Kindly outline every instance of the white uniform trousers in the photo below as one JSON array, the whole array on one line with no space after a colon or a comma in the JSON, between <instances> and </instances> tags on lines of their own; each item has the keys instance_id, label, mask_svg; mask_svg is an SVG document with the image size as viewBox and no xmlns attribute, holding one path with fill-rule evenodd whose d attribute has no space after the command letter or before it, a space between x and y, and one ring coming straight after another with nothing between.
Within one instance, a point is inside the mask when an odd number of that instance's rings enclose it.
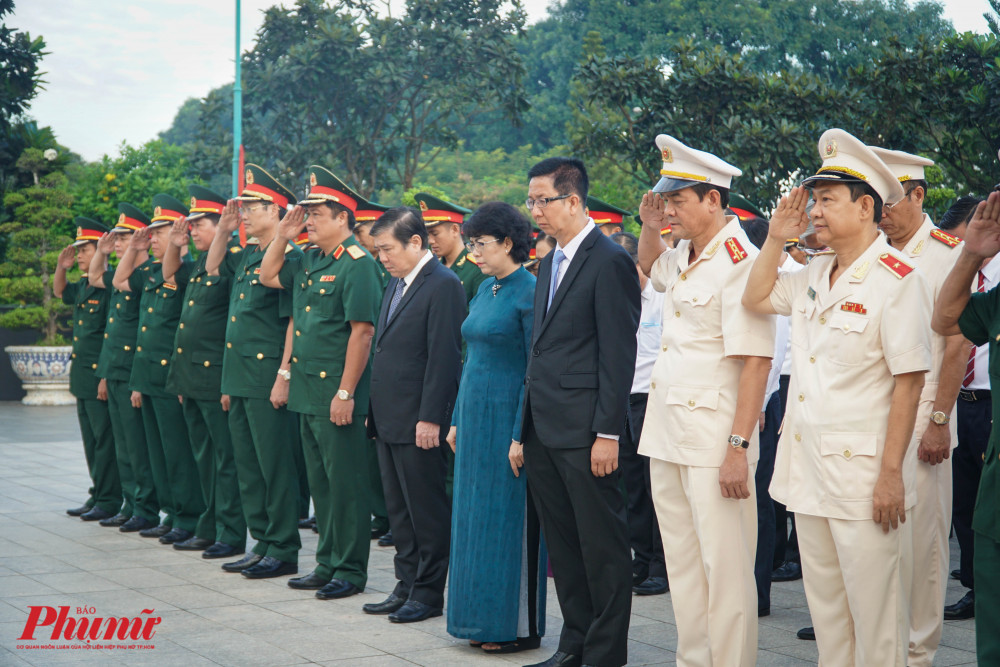
<instances>
[{"instance_id":1,"label":"white uniform trousers","mask_svg":"<svg viewBox=\"0 0 1000 667\"><path fill-rule=\"evenodd\" d=\"M678 638L676 659L679 667L751 667L756 664L758 630L756 585L753 571L756 547L756 500L753 479L756 465L750 465L748 484L751 497L743 500L725 499L721 494L718 468L685 466L651 458L650 463L651 489L662 538Z\"/></svg>"},{"instance_id":2,"label":"white uniform trousers","mask_svg":"<svg viewBox=\"0 0 1000 667\"><path fill-rule=\"evenodd\" d=\"M904 558L912 554L912 560L905 568L905 573L910 574L908 598L910 613L909 653L908 667L931 667L943 631L943 611L950 567L949 539L952 510L952 459L933 466L918 460L916 476L917 503L907 514L907 523L912 525L912 550L903 550Z\"/></svg>"},{"instance_id":3,"label":"white uniform trousers","mask_svg":"<svg viewBox=\"0 0 1000 667\"><path fill-rule=\"evenodd\" d=\"M796 521L805 592L816 635L820 666L833 667L905 667L907 656L909 621L903 574L902 551L910 547L910 520L884 535L881 525L871 520L841 520L796 513Z\"/></svg>"}]
</instances>

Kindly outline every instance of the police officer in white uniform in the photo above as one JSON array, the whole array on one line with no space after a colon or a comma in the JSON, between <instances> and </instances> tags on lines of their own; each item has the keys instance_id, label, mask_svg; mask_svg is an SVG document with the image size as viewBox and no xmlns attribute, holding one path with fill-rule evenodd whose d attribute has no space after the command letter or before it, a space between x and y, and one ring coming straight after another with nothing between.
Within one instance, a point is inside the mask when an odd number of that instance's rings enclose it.
<instances>
[{"instance_id":1,"label":"police officer in white uniform","mask_svg":"<svg viewBox=\"0 0 1000 667\"><path fill-rule=\"evenodd\" d=\"M652 372L647 415L638 453L649 456L652 493L660 526L678 634L677 659L679 665L753 666L757 658L757 594L753 570L757 537L754 471L759 454L758 425L774 344L774 318L751 313L740 304L744 286L756 253L735 216L725 216L731 179L742 172L714 155L690 148L671 136L661 135L655 140L663 159L662 179L643 199L639 214L643 220L639 252L640 266L657 291L665 292L662 346ZM680 240L675 249L669 249L658 232L668 224Z\"/></svg>"},{"instance_id":2,"label":"police officer in white uniform","mask_svg":"<svg viewBox=\"0 0 1000 667\"><path fill-rule=\"evenodd\" d=\"M743 303L755 312L791 315L792 370L786 414L770 494L795 512L806 595L814 624L821 665L903 667L907 658L909 620L902 553L911 546L905 516L916 500L913 467L904 465L926 372L931 368L931 339L926 323L931 311L930 291L922 274L888 244L876 227L885 203L896 204L905 194L895 175L867 146L841 129L825 131L818 144L823 166L803 184L811 188L815 204L810 214L819 240L835 253L814 258L804 271L777 273L784 240L802 234L809 222L805 212L809 192L801 185L780 201L770 223L769 236L751 272Z\"/></svg>"},{"instance_id":3,"label":"police officer in white uniform","mask_svg":"<svg viewBox=\"0 0 1000 667\"><path fill-rule=\"evenodd\" d=\"M926 377L912 438L907 453L907 464L915 467L917 502L910 514L912 537L912 562L906 569L909 573L910 639L907 666L912 667L931 667L942 634L945 598L950 565L949 542L952 512L952 461L950 455L958 440L955 416L956 399L965 373L970 343L961 335L944 337L931 331L932 349L932 366ZM922 208L927 186L924 168L933 164L931 160L904 152L871 147L899 180L907 194L895 206L885 208L880 226L891 245L905 256L908 262L924 273L933 303L937 299L942 285L960 253L961 239L937 228Z\"/></svg>"}]
</instances>

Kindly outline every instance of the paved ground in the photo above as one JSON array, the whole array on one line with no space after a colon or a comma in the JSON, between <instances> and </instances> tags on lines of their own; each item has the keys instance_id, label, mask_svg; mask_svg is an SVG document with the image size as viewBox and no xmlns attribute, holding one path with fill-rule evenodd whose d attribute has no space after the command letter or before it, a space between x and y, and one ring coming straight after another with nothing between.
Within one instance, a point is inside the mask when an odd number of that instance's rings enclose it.
<instances>
[{"instance_id":1,"label":"paved ground","mask_svg":"<svg viewBox=\"0 0 1000 667\"><path fill-rule=\"evenodd\" d=\"M205 561L197 554L180 552L146 539L68 517L63 510L80 504L88 484L74 408L25 408L12 402L0 406L0 665L39 665L85 663L104 665L295 665L306 664L376 666L411 665L446 666L522 664L541 661L554 652L561 620L550 580L548 618L549 633L539 650L504 657L488 656L449 636L442 618L402 627L360 612L362 603L381 600L394 584L390 551L373 546L368 590L362 595L339 601L321 601L287 587L285 578L253 582L220 570L218 561ZM126 650L17 649L30 606L94 607L98 616L138 616L144 608L163 618L152 641L156 648ZM810 623L801 582L774 584L771 616L760 620L758 664L780 666L816 664L815 643L797 640L795 630ZM634 599L629 646L630 665L667 665L675 662L676 631L668 595ZM975 664L974 621L948 622L935 665ZM311 569L316 540L315 533L302 531L301 572ZM955 581L950 584L948 601L953 602L965 592ZM48 639L43 630L35 637Z\"/></svg>"}]
</instances>

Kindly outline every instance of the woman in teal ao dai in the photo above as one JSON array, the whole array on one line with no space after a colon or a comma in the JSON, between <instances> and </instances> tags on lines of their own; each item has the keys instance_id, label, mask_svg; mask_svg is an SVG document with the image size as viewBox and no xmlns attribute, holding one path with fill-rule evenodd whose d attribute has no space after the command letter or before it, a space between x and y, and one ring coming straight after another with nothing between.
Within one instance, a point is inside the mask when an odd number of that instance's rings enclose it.
<instances>
[{"instance_id":1,"label":"woman in teal ao dai","mask_svg":"<svg viewBox=\"0 0 1000 667\"><path fill-rule=\"evenodd\" d=\"M470 304L470 312L462 327L467 353L449 441L456 453L447 613L448 632L490 652L508 653L537 647L544 632L546 580L546 557L533 504L528 496L525 473L511 462L521 460L520 431L523 385L532 332L535 278L520 265L528 259L531 227L523 215L507 203L493 202L480 207L463 226L475 259L490 278L483 282Z\"/></svg>"}]
</instances>

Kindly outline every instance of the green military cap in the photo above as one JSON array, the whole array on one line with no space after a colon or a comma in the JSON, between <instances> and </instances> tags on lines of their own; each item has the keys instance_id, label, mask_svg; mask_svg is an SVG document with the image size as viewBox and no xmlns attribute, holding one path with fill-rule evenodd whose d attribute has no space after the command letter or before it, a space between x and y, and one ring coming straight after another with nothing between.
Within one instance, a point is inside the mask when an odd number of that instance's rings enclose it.
<instances>
[{"instance_id":1,"label":"green military cap","mask_svg":"<svg viewBox=\"0 0 1000 667\"><path fill-rule=\"evenodd\" d=\"M247 165L245 172L245 186L237 200L246 201L264 201L273 203L286 210L294 198L293 192L280 183L260 166L251 163Z\"/></svg>"},{"instance_id":2,"label":"green military cap","mask_svg":"<svg viewBox=\"0 0 1000 667\"><path fill-rule=\"evenodd\" d=\"M309 179L310 189L305 199L299 201L296 205L308 205L333 202L344 206L353 212L357 211L357 204L360 197L342 181L330 171L319 165L310 165L309 170Z\"/></svg>"},{"instance_id":3,"label":"green military cap","mask_svg":"<svg viewBox=\"0 0 1000 667\"><path fill-rule=\"evenodd\" d=\"M138 230L145 229L151 223L149 218L140 208L128 203L123 202L118 204L118 209L120 214L116 225L111 231L115 233L133 232Z\"/></svg>"},{"instance_id":4,"label":"green military cap","mask_svg":"<svg viewBox=\"0 0 1000 667\"><path fill-rule=\"evenodd\" d=\"M587 195L587 208L590 216L596 225L600 226L606 224L619 225L623 225L623 218L634 215L630 212L607 203L595 197Z\"/></svg>"},{"instance_id":5,"label":"green military cap","mask_svg":"<svg viewBox=\"0 0 1000 667\"><path fill-rule=\"evenodd\" d=\"M388 211L391 207L366 200L359 196L358 199L358 207L355 213L355 218L358 223L372 222L380 218L384 212Z\"/></svg>"},{"instance_id":6,"label":"green military cap","mask_svg":"<svg viewBox=\"0 0 1000 667\"><path fill-rule=\"evenodd\" d=\"M209 214L221 214L227 202L226 198L207 188L197 185L189 185L187 189L190 195L188 220L194 220Z\"/></svg>"},{"instance_id":7,"label":"green military cap","mask_svg":"<svg viewBox=\"0 0 1000 667\"><path fill-rule=\"evenodd\" d=\"M175 198L169 195L160 193L153 197L153 204L154 210L149 227L154 228L170 224L179 218L187 216L189 212L188 208L181 202Z\"/></svg>"},{"instance_id":8,"label":"green military cap","mask_svg":"<svg viewBox=\"0 0 1000 667\"><path fill-rule=\"evenodd\" d=\"M755 217L766 218L762 211L743 196L731 192L729 202L729 209L741 220L746 220Z\"/></svg>"},{"instance_id":9,"label":"green military cap","mask_svg":"<svg viewBox=\"0 0 1000 667\"><path fill-rule=\"evenodd\" d=\"M464 216L470 214L471 210L446 201L425 193L418 193L414 196L418 204L426 227L435 226L443 222L450 222L460 224L464 221Z\"/></svg>"},{"instance_id":10,"label":"green military cap","mask_svg":"<svg viewBox=\"0 0 1000 667\"><path fill-rule=\"evenodd\" d=\"M74 223L77 228L75 242L71 245L80 246L90 242L96 242L102 235L110 230L108 226L104 224L89 218L81 216L74 217Z\"/></svg>"}]
</instances>

